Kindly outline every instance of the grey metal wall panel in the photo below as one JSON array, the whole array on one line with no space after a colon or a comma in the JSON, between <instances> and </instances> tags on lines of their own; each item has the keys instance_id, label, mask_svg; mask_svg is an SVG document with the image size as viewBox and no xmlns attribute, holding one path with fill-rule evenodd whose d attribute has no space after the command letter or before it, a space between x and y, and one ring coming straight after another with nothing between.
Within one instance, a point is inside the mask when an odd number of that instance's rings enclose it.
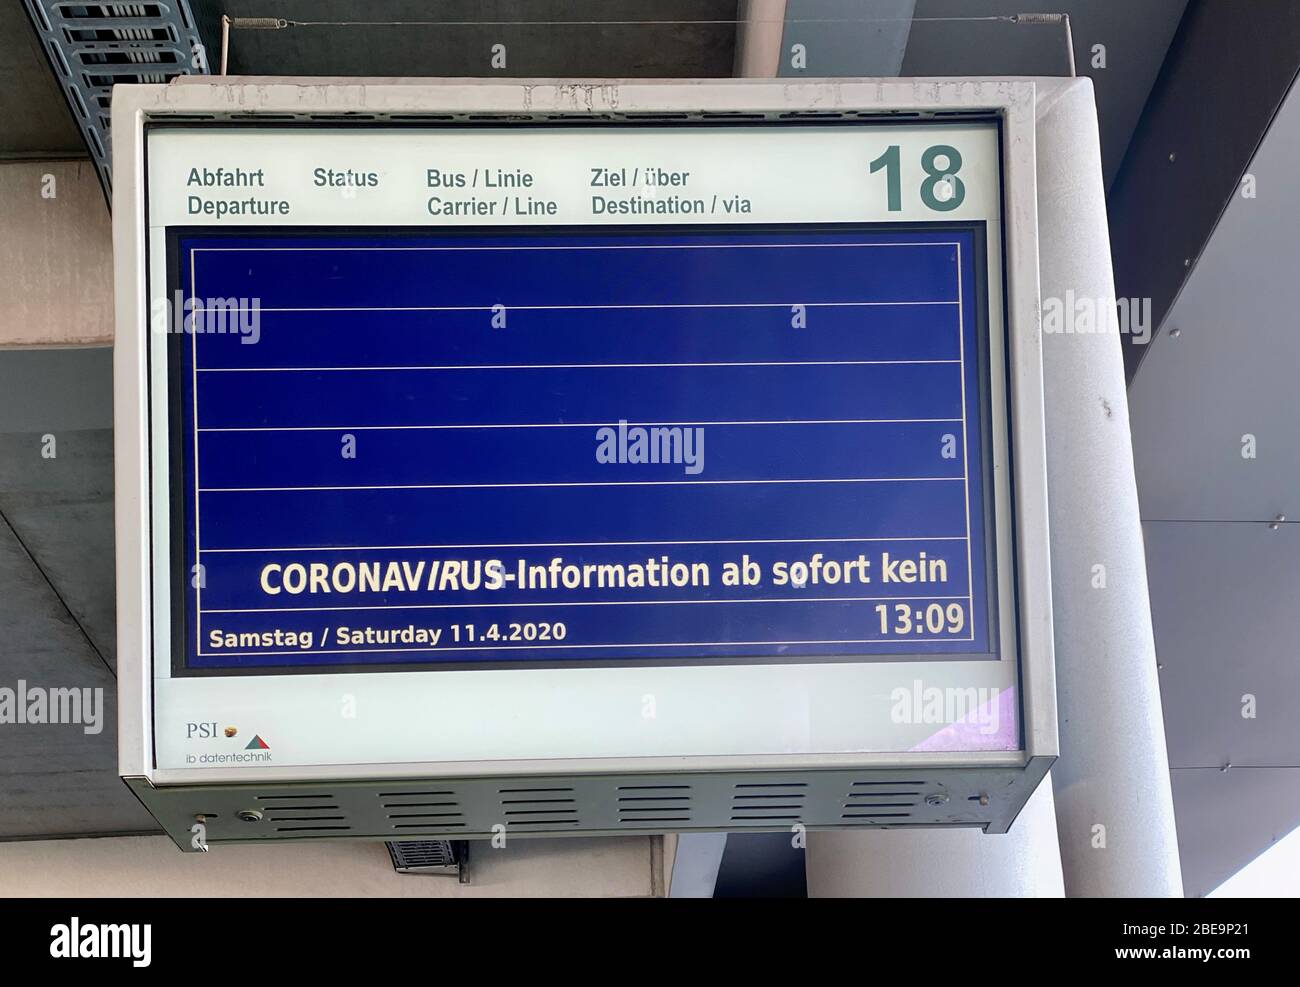
<instances>
[{"instance_id":1,"label":"grey metal wall panel","mask_svg":"<svg viewBox=\"0 0 1300 987\"><path fill-rule=\"evenodd\" d=\"M1113 247L1118 292L1123 296L1151 296L1157 325L1163 322L1209 238L1242 173L1292 83L1300 62L1300 6L1289 0L1260 0L1247 4L1232 0L1199 0L1187 9L1110 193L1110 213L1116 220ZM1127 373L1131 380L1153 351L1124 338Z\"/></svg>"},{"instance_id":2,"label":"grey metal wall panel","mask_svg":"<svg viewBox=\"0 0 1300 987\"><path fill-rule=\"evenodd\" d=\"M1186 893L1191 897L1208 894L1291 830L1300 816L1300 767L1259 770L1233 769L1228 771L1175 769L1172 776Z\"/></svg>"},{"instance_id":3,"label":"grey metal wall panel","mask_svg":"<svg viewBox=\"0 0 1300 987\"><path fill-rule=\"evenodd\" d=\"M1296 427L1297 390L1296 369L1300 364L1300 336L1295 327L1294 290L1297 274L1295 227L1300 205L1300 91L1293 91L1248 168L1255 181L1256 198L1234 197L1170 315L1166 330L1154 341L1131 390L1136 465L1144 519L1267 520L1281 512L1300 516L1300 428ZM1248 436L1254 440L1253 457L1245 457Z\"/></svg>"},{"instance_id":4,"label":"grey metal wall panel","mask_svg":"<svg viewBox=\"0 0 1300 987\"><path fill-rule=\"evenodd\" d=\"M1265 525L1146 523L1145 532L1150 570L1150 588L1172 767L1214 767L1229 762L1238 765L1300 765L1300 719L1294 715L1300 691L1300 666L1295 645L1300 636L1300 525L1284 525L1276 531ZM1256 697L1255 717L1242 716L1246 695Z\"/></svg>"}]
</instances>

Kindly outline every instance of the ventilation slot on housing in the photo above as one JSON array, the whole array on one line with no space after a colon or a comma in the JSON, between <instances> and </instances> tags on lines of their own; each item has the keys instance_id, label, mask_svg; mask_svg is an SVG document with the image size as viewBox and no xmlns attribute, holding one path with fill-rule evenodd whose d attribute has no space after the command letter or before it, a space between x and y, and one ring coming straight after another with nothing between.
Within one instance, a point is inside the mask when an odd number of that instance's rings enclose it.
<instances>
[{"instance_id":1,"label":"ventilation slot on housing","mask_svg":"<svg viewBox=\"0 0 1300 987\"><path fill-rule=\"evenodd\" d=\"M332 794L293 794L255 796L267 822L273 823L277 832L293 832L304 833L338 831L346 831L352 828L338 802Z\"/></svg>"},{"instance_id":2,"label":"ventilation slot on housing","mask_svg":"<svg viewBox=\"0 0 1300 987\"><path fill-rule=\"evenodd\" d=\"M453 790L441 789L428 791L382 792L378 793L392 830L414 830L431 832L464 828L466 824L457 792Z\"/></svg>"},{"instance_id":3,"label":"ventilation slot on housing","mask_svg":"<svg viewBox=\"0 0 1300 987\"><path fill-rule=\"evenodd\" d=\"M667 823L683 823L691 821L692 796L689 784L671 785L620 786L617 789L618 818L620 823L630 826L643 826Z\"/></svg>"},{"instance_id":4,"label":"ventilation slot on housing","mask_svg":"<svg viewBox=\"0 0 1300 987\"><path fill-rule=\"evenodd\" d=\"M842 805L842 819L851 823L870 825L877 823L884 825L911 818L916 807L921 804L926 783L922 781L906 780L902 781L868 781L852 783Z\"/></svg>"},{"instance_id":5,"label":"ventilation slot on housing","mask_svg":"<svg viewBox=\"0 0 1300 987\"><path fill-rule=\"evenodd\" d=\"M782 783L749 783L737 784L733 791L731 805L731 821L769 827L801 821L804 813L807 784L802 782Z\"/></svg>"},{"instance_id":6,"label":"ventilation slot on housing","mask_svg":"<svg viewBox=\"0 0 1300 987\"><path fill-rule=\"evenodd\" d=\"M498 791L503 819L508 828L539 830L549 828L561 828L576 827L579 823L577 801L572 787L504 788Z\"/></svg>"}]
</instances>

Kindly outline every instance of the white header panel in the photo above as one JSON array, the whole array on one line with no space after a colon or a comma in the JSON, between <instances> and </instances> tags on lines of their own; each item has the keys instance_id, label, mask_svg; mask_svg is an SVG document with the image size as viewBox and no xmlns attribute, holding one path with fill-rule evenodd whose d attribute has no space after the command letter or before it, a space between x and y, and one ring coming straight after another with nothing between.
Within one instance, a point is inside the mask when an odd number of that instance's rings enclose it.
<instances>
[{"instance_id":1,"label":"white header panel","mask_svg":"<svg viewBox=\"0 0 1300 987\"><path fill-rule=\"evenodd\" d=\"M721 127L702 130L636 127L403 130L327 131L286 127L271 129L164 129L149 134L150 226L465 226L786 223L999 219L999 151L997 126L986 124ZM960 162L931 148L955 148Z\"/></svg>"}]
</instances>

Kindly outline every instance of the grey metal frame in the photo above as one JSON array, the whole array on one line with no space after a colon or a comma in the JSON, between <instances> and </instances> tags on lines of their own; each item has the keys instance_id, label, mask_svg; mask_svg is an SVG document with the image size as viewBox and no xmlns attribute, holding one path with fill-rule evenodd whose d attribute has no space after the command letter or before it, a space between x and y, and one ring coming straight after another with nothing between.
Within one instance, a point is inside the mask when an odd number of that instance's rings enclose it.
<instances>
[{"instance_id":1,"label":"grey metal frame","mask_svg":"<svg viewBox=\"0 0 1300 987\"><path fill-rule=\"evenodd\" d=\"M180 80L169 86L118 86L113 96L116 301L115 389L120 773L183 849L193 849L189 827L203 814L208 843L294 838L418 839L491 834L498 824L517 834L609 833L870 826L971 826L1004 833L1057 754L1039 295L1033 81L1007 79L605 82L262 79L229 80ZM800 121L956 118L997 114L1003 126L1003 220L1012 454L1023 752L965 754L813 754L776 758L612 758L495 763L489 778L482 762L419 766L368 766L337 767L260 769L256 783L196 784L190 774L153 768L149 527L147 325L144 137L147 123L256 122L261 114L319 125L460 120L571 124L576 120L686 125L735 120ZM334 819L300 827L242 823L237 814L290 791L328 796ZM421 817L418 831L395 827L383 799L433 790L454 793L455 815ZM510 816L501 795L545 788L570 789L574 814ZM634 788L659 793L689 785L691 810L684 818L624 812ZM761 804L790 806L762 817L733 811L739 794L776 797ZM904 811L870 795L900 791L919 800ZM850 804L882 808L875 814L849 813ZM672 808L670 795L643 804Z\"/></svg>"}]
</instances>

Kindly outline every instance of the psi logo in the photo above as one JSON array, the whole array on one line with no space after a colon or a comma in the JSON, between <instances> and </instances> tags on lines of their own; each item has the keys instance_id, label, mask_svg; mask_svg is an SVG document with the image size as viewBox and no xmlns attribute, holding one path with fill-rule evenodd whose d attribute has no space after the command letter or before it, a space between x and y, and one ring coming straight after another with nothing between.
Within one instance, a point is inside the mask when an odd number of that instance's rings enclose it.
<instances>
[{"instance_id":1,"label":"psi logo","mask_svg":"<svg viewBox=\"0 0 1300 987\"><path fill-rule=\"evenodd\" d=\"M225 739L234 738L238 732L237 726L226 726L223 731L219 729L216 721L210 722L186 722L186 733L187 739L217 739L224 733Z\"/></svg>"}]
</instances>

